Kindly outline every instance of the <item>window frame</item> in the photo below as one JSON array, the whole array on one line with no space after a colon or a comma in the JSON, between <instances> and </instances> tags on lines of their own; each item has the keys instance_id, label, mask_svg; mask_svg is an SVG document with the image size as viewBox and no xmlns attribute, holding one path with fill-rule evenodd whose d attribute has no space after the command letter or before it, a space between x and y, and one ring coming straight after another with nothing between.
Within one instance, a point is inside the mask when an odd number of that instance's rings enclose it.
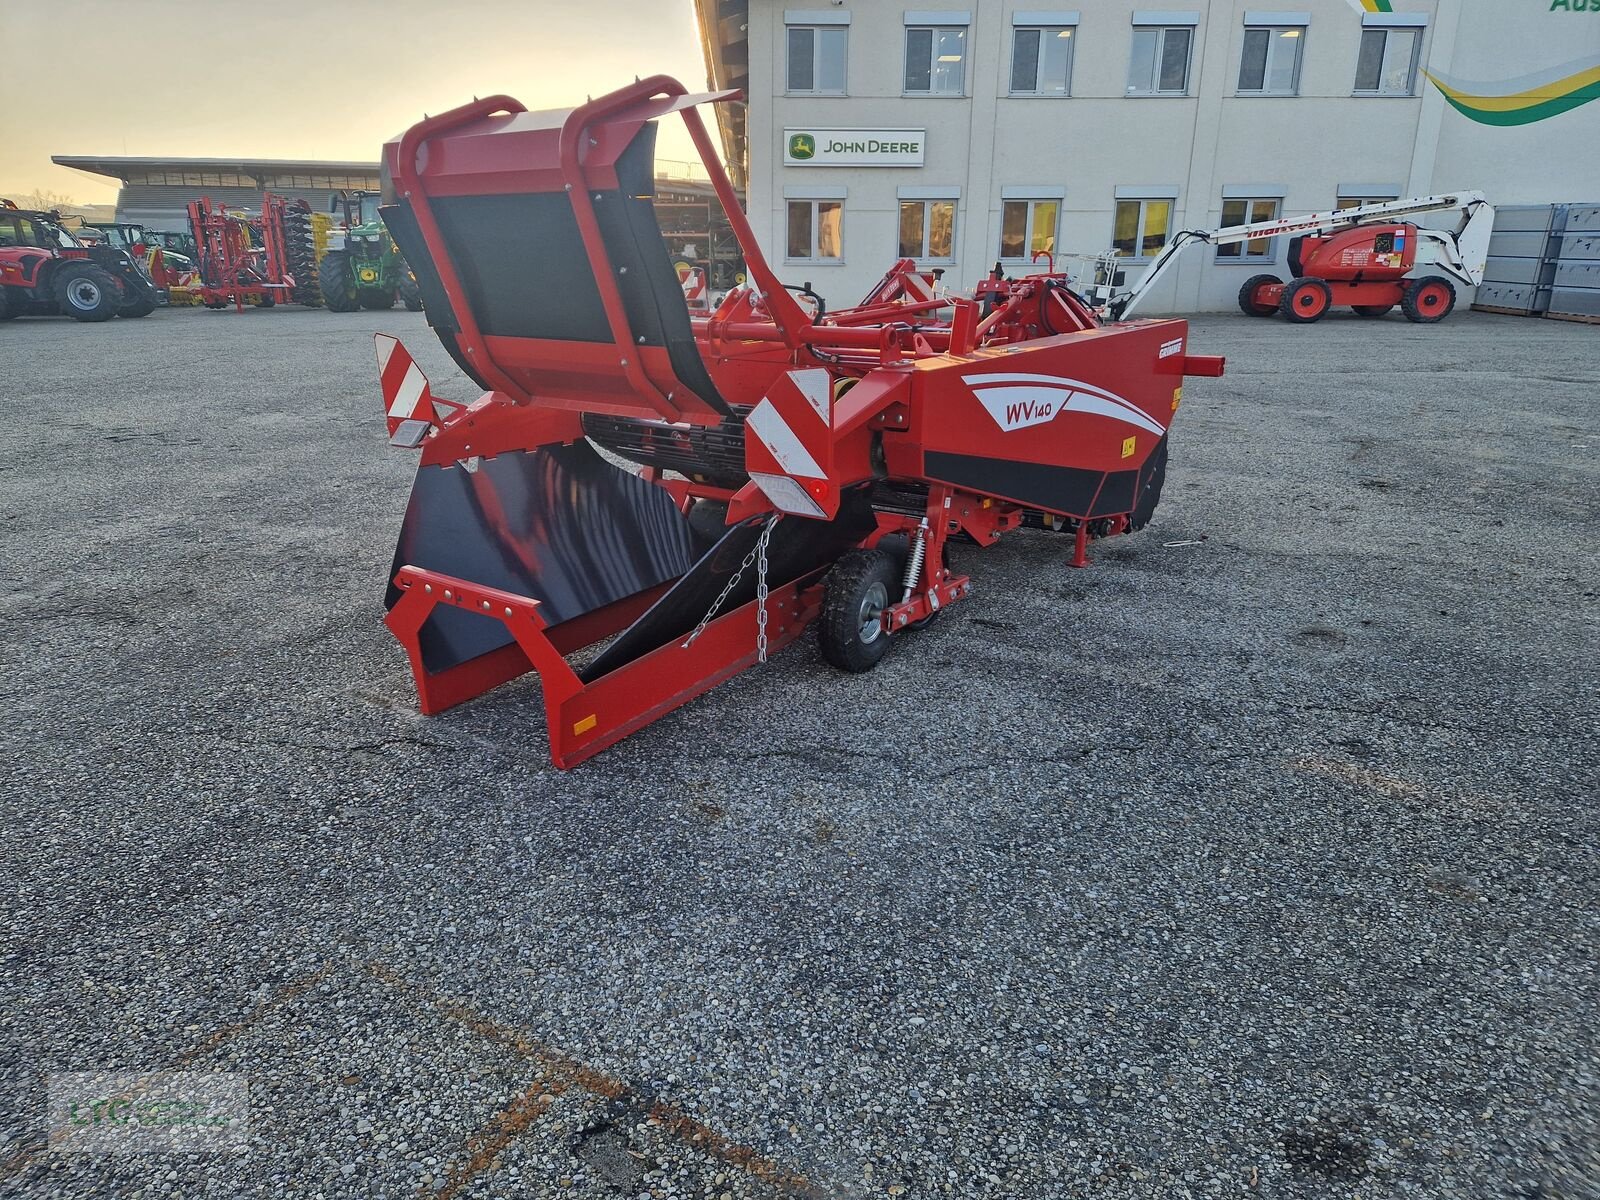
<instances>
[{"instance_id":1,"label":"window frame","mask_svg":"<svg viewBox=\"0 0 1600 1200\"><path fill-rule=\"evenodd\" d=\"M968 75L966 68L971 57L970 24L918 24L905 25L903 41L902 96L916 98L965 98L968 94ZM942 34L957 34L963 39L960 66L960 79L958 88L953 91L935 89L933 85L939 41ZM911 40L913 33L925 32L930 35L928 59L929 88L914 90L908 86L911 63Z\"/></svg>"},{"instance_id":2,"label":"window frame","mask_svg":"<svg viewBox=\"0 0 1600 1200\"><path fill-rule=\"evenodd\" d=\"M849 38L850 26L846 24L820 24L813 22L799 22L792 24L785 23L784 48L785 96L843 97L849 95ZM841 87L836 89L818 87L798 88L793 86L793 64L790 39L795 32L809 32L812 37L812 72L814 85L818 78L820 35L826 32L838 32L842 38Z\"/></svg>"},{"instance_id":3,"label":"window frame","mask_svg":"<svg viewBox=\"0 0 1600 1200\"><path fill-rule=\"evenodd\" d=\"M1003 263L1032 265L1034 253L1048 253L1059 257L1058 246L1065 198L1059 195L1048 196L1036 195L1032 196L1002 196L996 258ZM1023 237L1024 253L1020 257L1005 254L1005 216L1006 206L1015 204L1026 206L1025 223ZM1039 205L1051 205L1054 209L1054 217L1049 239L1050 245L1042 251L1035 251L1031 249L1038 231L1037 216Z\"/></svg>"},{"instance_id":4,"label":"window frame","mask_svg":"<svg viewBox=\"0 0 1600 1200\"><path fill-rule=\"evenodd\" d=\"M1133 25L1128 68L1128 83L1124 94L1126 98L1185 98L1191 95L1190 88L1193 64L1193 53L1197 39L1197 26L1190 24ZM1165 56L1166 39L1169 35L1181 31L1187 38L1188 44L1184 62L1184 78L1181 90L1166 90L1159 86L1162 66ZM1132 81L1134 62L1134 51L1139 34L1152 33L1157 35L1156 52L1153 58L1149 82L1152 86L1148 89L1137 89Z\"/></svg>"},{"instance_id":5,"label":"window frame","mask_svg":"<svg viewBox=\"0 0 1600 1200\"><path fill-rule=\"evenodd\" d=\"M1357 60L1351 96L1362 98L1415 98L1418 94L1418 78L1427 26L1413 25L1364 25L1357 49ZM1412 35L1411 57L1405 90L1384 90L1381 85L1388 56L1389 37L1397 33ZM1381 34L1384 39L1384 52L1379 61L1378 74L1379 88L1365 90L1359 86L1363 49L1370 34Z\"/></svg>"},{"instance_id":6,"label":"window frame","mask_svg":"<svg viewBox=\"0 0 1600 1200\"><path fill-rule=\"evenodd\" d=\"M1400 199L1400 195L1376 196L1336 195L1336 203L1333 211L1338 212L1373 204L1390 203Z\"/></svg>"},{"instance_id":7,"label":"window frame","mask_svg":"<svg viewBox=\"0 0 1600 1200\"><path fill-rule=\"evenodd\" d=\"M1063 99L1071 97L1075 60L1075 49L1077 38L1077 26L1061 24L1029 24L1012 25L1011 52L1006 95L1011 97L1032 98ZM1039 85L1043 66L1043 50L1045 36L1053 35L1059 38L1066 34L1067 48L1064 87L1060 92L1043 90ZM1040 45L1035 57L1034 72L1034 87L1030 89L1016 88L1016 59L1018 34L1035 33L1039 35Z\"/></svg>"},{"instance_id":8,"label":"window frame","mask_svg":"<svg viewBox=\"0 0 1600 1200\"><path fill-rule=\"evenodd\" d=\"M1244 97L1298 97L1304 58L1304 47L1308 26L1277 24L1245 24L1235 94ZM1288 90L1277 90L1267 86L1271 75L1273 38L1287 40L1285 35L1294 33L1295 48L1291 82ZM1262 86L1258 88L1245 88L1243 75L1246 67L1245 48L1252 32L1265 32L1269 37L1267 54L1263 64Z\"/></svg>"},{"instance_id":9,"label":"window frame","mask_svg":"<svg viewBox=\"0 0 1600 1200\"><path fill-rule=\"evenodd\" d=\"M845 261L843 246L844 209L845 203L843 197L785 197L785 215L784 262L820 265L843 265ZM797 205L804 205L809 207L809 232L810 254L804 257L795 256L790 253L790 225L792 208ZM820 208L825 205L837 207L839 214L838 239L838 255L826 256L818 254L820 226Z\"/></svg>"},{"instance_id":10,"label":"window frame","mask_svg":"<svg viewBox=\"0 0 1600 1200\"><path fill-rule=\"evenodd\" d=\"M902 196L897 198L897 244L897 257L909 257L920 263L943 265L956 263L958 252L958 240L959 196L953 193L946 196ZM903 219L905 207L914 205L922 208L922 230L921 245L924 253L911 255L899 253L901 249L899 220ZM950 253L946 256L927 254L933 227L930 206L950 204Z\"/></svg>"},{"instance_id":11,"label":"window frame","mask_svg":"<svg viewBox=\"0 0 1600 1200\"><path fill-rule=\"evenodd\" d=\"M1221 201L1219 227L1278 219L1283 215L1283 195L1236 196L1224 195ZM1274 265L1277 261L1277 247L1280 237L1271 237L1262 239L1216 246L1213 261L1222 266ZM1225 212L1230 204L1244 204L1245 220L1230 221ZM1273 210L1269 216L1254 216L1255 205L1271 203ZM1250 250L1253 241L1263 242L1264 248L1258 255ZM1226 251L1238 251L1231 254Z\"/></svg>"},{"instance_id":12,"label":"window frame","mask_svg":"<svg viewBox=\"0 0 1600 1200\"><path fill-rule=\"evenodd\" d=\"M1173 228L1178 212L1178 199L1176 195L1116 196L1113 207L1112 254L1123 262L1136 264L1150 262L1164 249L1173 235ZM1139 206L1138 226L1135 235L1135 242L1140 252L1132 255L1119 254L1116 249L1116 232L1118 212L1123 204L1135 204ZM1148 204L1159 203L1167 205L1167 228L1162 237L1162 243L1152 251L1145 253L1144 244L1148 234Z\"/></svg>"}]
</instances>

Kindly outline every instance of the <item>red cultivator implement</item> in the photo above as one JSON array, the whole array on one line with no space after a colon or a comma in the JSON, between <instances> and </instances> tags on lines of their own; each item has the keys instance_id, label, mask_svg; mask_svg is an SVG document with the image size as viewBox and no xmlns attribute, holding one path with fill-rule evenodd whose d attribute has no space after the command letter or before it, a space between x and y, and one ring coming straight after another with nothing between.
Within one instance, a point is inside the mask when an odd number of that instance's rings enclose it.
<instances>
[{"instance_id":1,"label":"red cultivator implement","mask_svg":"<svg viewBox=\"0 0 1600 1200\"><path fill-rule=\"evenodd\" d=\"M570 111L530 113L508 97L493 97L423 121L384 149L392 202L383 215L422 286L428 318L456 363L487 392L467 406L437 397L398 341L380 336L377 354L392 443L422 451L395 558L387 623L408 652L424 712L437 713L531 670L541 676L554 763L570 767L793 641L815 621L824 658L852 672L873 667L891 642L969 593L969 577L952 571L944 548L954 538L987 545L1025 521L1071 532L1080 566L1089 540L1139 529L1152 515L1165 471L1167 433L1186 375L1220 375L1222 359L1187 354L1186 323L1174 319L1102 326L1057 274L985 281L974 300L941 298L909 260L897 263L861 306L831 313L790 293L761 256L695 107L735 93L688 96L677 82L658 76ZM742 248L752 285L734 289L710 315L692 317L652 212L654 120L677 112L687 124ZM613 466L595 447L642 466L638 475Z\"/></svg>"},{"instance_id":2,"label":"red cultivator implement","mask_svg":"<svg viewBox=\"0 0 1600 1200\"><path fill-rule=\"evenodd\" d=\"M303 201L292 201L266 192L259 217L226 210L205 196L188 204L189 221L196 245L200 285L194 289L208 308L224 308L231 302L241 312L246 302L269 308L277 303L304 299L310 280L303 251L309 247L309 206Z\"/></svg>"}]
</instances>

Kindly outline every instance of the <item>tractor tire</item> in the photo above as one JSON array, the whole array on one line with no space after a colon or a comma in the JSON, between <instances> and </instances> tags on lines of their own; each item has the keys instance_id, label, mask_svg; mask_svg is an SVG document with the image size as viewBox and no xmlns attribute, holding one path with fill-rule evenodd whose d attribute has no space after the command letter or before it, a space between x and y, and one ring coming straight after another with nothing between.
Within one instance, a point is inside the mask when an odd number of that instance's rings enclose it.
<instances>
[{"instance_id":1,"label":"tractor tire","mask_svg":"<svg viewBox=\"0 0 1600 1200\"><path fill-rule=\"evenodd\" d=\"M58 271L53 282L54 290L60 312L82 322L104 322L116 316L121 297L121 289L114 276L100 267L87 264L72 264Z\"/></svg>"},{"instance_id":2,"label":"tractor tire","mask_svg":"<svg viewBox=\"0 0 1600 1200\"><path fill-rule=\"evenodd\" d=\"M1255 317L1269 317L1279 310L1275 304L1257 302L1254 298L1258 289L1267 284L1281 284L1282 280L1274 274L1258 274L1247 279L1240 289L1238 295L1238 306L1245 315Z\"/></svg>"},{"instance_id":3,"label":"tractor tire","mask_svg":"<svg viewBox=\"0 0 1600 1200\"><path fill-rule=\"evenodd\" d=\"M146 297L139 297L119 307L117 315L121 318L141 318L147 316L154 311L158 306L155 301Z\"/></svg>"},{"instance_id":4,"label":"tractor tire","mask_svg":"<svg viewBox=\"0 0 1600 1200\"><path fill-rule=\"evenodd\" d=\"M1293 280L1286 286L1278 307L1279 314L1292 323L1311 323L1321 319L1331 307L1331 289L1323 280L1311 277L1300 277Z\"/></svg>"},{"instance_id":5,"label":"tractor tire","mask_svg":"<svg viewBox=\"0 0 1600 1200\"><path fill-rule=\"evenodd\" d=\"M0 285L0 322L12 320L21 315L21 305L11 300L8 289Z\"/></svg>"},{"instance_id":6,"label":"tractor tire","mask_svg":"<svg viewBox=\"0 0 1600 1200\"><path fill-rule=\"evenodd\" d=\"M689 511L687 519L691 530L699 542L708 549L718 543L728 531L729 527L726 522L728 507L726 502L697 498Z\"/></svg>"},{"instance_id":7,"label":"tractor tire","mask_svg":"<svg viewBox=\"0 0 1600 1200\"><path fill-rule=\"evenodd\" d=\"M408 275L403 274L399 285L398 294L407 311L414 312L422 311L424 306L419 286L415 280Z\"/></svg>"},{"instance_id":8,"label":"tractor tire","mask_svg":"<svg viewBox=\"0 0 1600 1200\"><path fill-rule=\"evenodd\" d=\"M1135 505L1129 519L1129 531L1135 531L1144 529L1153 517L1161 496L1168 460L1168 438L1165 434L1158 442L1148 458L1140 476Z\"/></svg>"},{"instance_id":9,"label":"tractor tire","mask_svg":"<svg viewBox=\"0 0 1600 1200\"><path fill-rule=\"evenodd\" d=\"M396 301L396 293L373 289L363 289L358 294L360 307L367 310L376 311L383 311L392 309Z\"/></svg>"},{"instance_id":10,"label":"tractor tire","mask_svg":"<svg viewBox=\"0 0 1600 1200\"><path fill-rule=\"evenodd\" d=\"M1450 281L1440 276L1426 276L1416 280L1404 292L1400 304L1403 313L1408 320L1414 323L1437 323L1452 311L1456 301L1456 292Z\"/></svg>"},{"instance_id":11,"label":"tractor tire","mask_svg":"<svg viewBox=\"0 0 1600 1200\"><path fill-rule=\"evenodd\" d=\"M1386 316L1395 307L1392 303L1385 305L1356 305L1352 306L1355 313L1364 318L1375 319Z\"/></svg>"},{"instance_id":12,"label":"tractor tire","mask_svg":"<svg viewBox=\"0 0 1600 1200\"><path fill-rule=\"evenodd\" d=\"M889 636L878 621L881 612L892 603L901 587L897 561L885 551L856 549L842 556L833 566L825 581L822 611L818 623L819 647L825 662L850 673L863 673L877 665L888 649Z\"/></svg>"},{"instance_id":13,"label":"tractor tire","mask_svg":"<svg viewBox=\"0 0 1600 1200\"><path fill-rule=\"evenodd\" d=\"M344 313L357 311L360 303L348 257L343 252L330 252L323 257L318 270L318 283L325 305L329 311Z\"/></svg>"}]
</instances>

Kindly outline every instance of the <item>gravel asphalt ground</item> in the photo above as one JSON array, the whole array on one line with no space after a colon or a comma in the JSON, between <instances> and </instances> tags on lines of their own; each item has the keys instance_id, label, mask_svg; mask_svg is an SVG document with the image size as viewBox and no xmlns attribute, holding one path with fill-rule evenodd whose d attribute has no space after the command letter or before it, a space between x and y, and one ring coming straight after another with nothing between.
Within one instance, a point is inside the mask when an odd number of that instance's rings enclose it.
<instances>
[{"instance_id":1,"label":"gravel asphalt ground","mask_svg":"<svg viewBox=\"0 0 1600 1200\"><path fill-rule=\"evenodd\" d=\"M858 678L827 669L809 638L569 774L550 768L536 681L530 677L436 719L418 716L403 656L380 622L380 599L412 468L384 442L370 334L401 333L446 396L471 398L418 315L279 310L234 314L176 310L98 327L40 318L0 325L0 381L13 439L0 468L0 682L5 834L0 865L0 1193L7 1197L1241 1197L1600 1197L1600 897L1596 619L1600 328L1459 312L1437 328L1336 316L1311 329L1217 315L1194 320L1193 349L1229 356L1226 378L1190 381L1176 424L1165 501L1148 531L1095 547L1092 571L1067 569L1068 542L1041 532L955 552L976 593ZM250 1088L248 1153L168 1157L62 1154L45 1145L48 1077L89 1069L232 1072Z\"/></svg>"}]
</instances>

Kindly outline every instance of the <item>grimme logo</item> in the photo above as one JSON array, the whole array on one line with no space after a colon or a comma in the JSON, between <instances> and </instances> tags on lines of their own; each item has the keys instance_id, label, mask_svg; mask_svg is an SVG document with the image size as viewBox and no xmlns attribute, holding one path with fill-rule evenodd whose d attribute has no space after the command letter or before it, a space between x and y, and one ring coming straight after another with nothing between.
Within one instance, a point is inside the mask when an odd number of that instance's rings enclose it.
<instances>
[{"instance_id":1,"label":"grimme logo","mask_svg":"<svg viewBox=\"0 0 1600 1200\"><path fill-rule=\"evenodd\" d=\"M813 135L805 133L797 133L790 136L789 144L789 153L792 158L798 160L808 160L814 157L816 150L816 141Z\"/></svg>"}]
</instances>

